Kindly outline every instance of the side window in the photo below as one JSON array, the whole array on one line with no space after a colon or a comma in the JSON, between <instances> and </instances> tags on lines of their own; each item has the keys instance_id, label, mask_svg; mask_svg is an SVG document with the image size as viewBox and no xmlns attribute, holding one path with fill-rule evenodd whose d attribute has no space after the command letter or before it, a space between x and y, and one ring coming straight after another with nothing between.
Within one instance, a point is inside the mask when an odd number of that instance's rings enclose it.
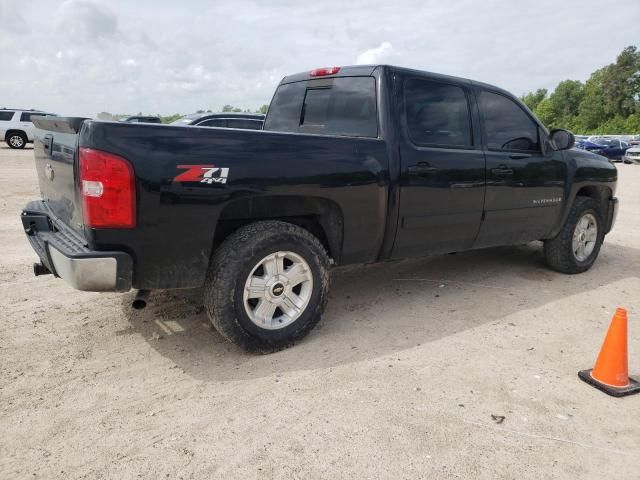
<instances>
[{"instance_id":1,"label":"side window","mask_svg":"<svg viewBox=\"0 0 640 480\"><path fill-rule=\"evenodd\" d=\"M482 91L479 96L480 109L483 117L487 139L487 144L490 149L501 150L533 151L538 152L540 148L538 137L538 126L524 111L521 107L512 100L502 95L486 91Z\"/></svg>"},{"instance_id":2,"label":"side window","mask_svg":"<svg viewBox=\"0 0 640 480\"><path fill-rule=\"evenodd\" d=\"M404 92L406 125L408 134L412 142L417 145L433 145L457 147L470 147L473 143L469 106L464 90L458 86L419 79L410 79L405 82Z\"/></svg>"},{"instance_id":3,"label":"side window","mask_svg":"<svg viewBox=\"0 0 640 480\"><path fill-rule=\"evenodd\" d=\"M197 126L204 127L227 127L227 120L225 119L210 119L197 124Z\"/></svg>"},{"instance_id":4,"label":"side window","mask_svg":"<svg viewBox=\"0 0 640 480\"><path fill-rule=\"evenodd\" d=\"M0 111L0 121L10 121L14 115L15 112L11 111Z\"/></svg>"},{"instance_id":5,"label":"side window","mask_svg":"<svg viewBox=\"0 0 640 480\"><path fill-rule=\"evenodd\" d=\"M31 116L34 114L30 113L25 112L21 113L20 121L23 122L31 122Z\"/></svg>"},{"instance_id":6,"label":"side window","mask_svg":"<svg viewBox=\"0 0 640 480\"><path fill-rule=\"evenodd\" d=\"M262 122L258 120L246 119L229 119L227 126L230 128L247 129L251 129L258 130L262 127Z\"/></svg>"}]
</instances>

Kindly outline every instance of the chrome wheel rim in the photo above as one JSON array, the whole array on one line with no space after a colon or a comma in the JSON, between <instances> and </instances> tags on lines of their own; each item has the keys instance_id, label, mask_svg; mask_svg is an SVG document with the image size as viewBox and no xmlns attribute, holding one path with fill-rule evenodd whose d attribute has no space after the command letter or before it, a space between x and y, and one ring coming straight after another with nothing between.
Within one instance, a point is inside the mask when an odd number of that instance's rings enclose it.
<instances>
[{"instance_id":1,"label":"chrome wheel rim","mask_svg":"<svg viewBox=\"0 0 640 480\"><path fill-rule=\"evenodd\" d=\"M575 228L572 241L572 248L575 258L579 261L584 261L590 256L594 249L597 241L598 229L597 221L594 215L590 213L585 213L578 221Z\"/></svg>"},{"instance_id":2,"label":"chrome wheel rim","mask_svg":"<svg viewBox=\"0 0 640 480\"><path fill-rule=\"evenodd\" d=\"M21 147L22 146L24 142L22 138L23 137L17 136L19 135L14 135L9 138L9 142L11 146L17 147Z\"/></svg>"},{"instance_id":3,"label":"chrome wheel rim","mask_svg":"<svg viewBox=\"0 0 640 480\"><path fill-rule=\"evenodd\" d=\"M260 328L275 330L284 328L296 321L302 314L308 306L313 290L313 278L311 270L306 261L298 254L288 251L279 251L265 257L256 264L246 280L243 295L244 308L250 320Z\"/></svg>"}]
</instances>

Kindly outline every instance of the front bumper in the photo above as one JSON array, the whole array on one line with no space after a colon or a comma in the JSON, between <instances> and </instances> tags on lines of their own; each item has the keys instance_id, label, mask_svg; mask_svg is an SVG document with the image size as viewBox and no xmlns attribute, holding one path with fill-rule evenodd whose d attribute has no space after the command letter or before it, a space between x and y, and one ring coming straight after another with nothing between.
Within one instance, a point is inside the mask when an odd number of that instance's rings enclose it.
<instances>
[{"instance_id":1,"label":"front bumper","mask_svg":"<svg viewBox=\"0 0 640 480\"><path fill-rule=\"evenodd\" d=\"M609 206L608 210L606 226L605 230L605 234L611 231L615 223L617 217L619 204L618 200L615 196L609 200Z\"/></svg>"},{"instance_id":2,"label":"front bumper","mask_svg":"<svg viewBox=\"0 0 640 480\"><path fill-rule=\"evenodd\" d=\"M624 162L627 163L640 164L640 156L635 156L637 155L632 156L628 155L624 154L626 155L623 157Z\"/></svg>"},{"instance_id":3,"label":"front bumper","mask_svg":"<svg viewBox=\"0 0 640 480\"><path fill-rule=\"evenodd\" d=\"M124 252L110 251L97 251L89 249L84 239L53 215L44 202L36 201L28 204L22 212L21 218L25 232L32 247L41 260L42 264L54 275L63 279L74 288L85 291L127 291L131 288L132 282L133 263L130 255Z\"/></svg>"}]
</instances>

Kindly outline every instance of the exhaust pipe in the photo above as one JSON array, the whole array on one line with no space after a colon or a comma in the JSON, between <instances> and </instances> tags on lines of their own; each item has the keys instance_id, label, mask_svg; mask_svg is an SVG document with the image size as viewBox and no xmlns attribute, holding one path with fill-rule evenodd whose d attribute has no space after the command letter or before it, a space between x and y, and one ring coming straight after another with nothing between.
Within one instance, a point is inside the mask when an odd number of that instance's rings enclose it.
<instances>
[{"instance_id":1,"label":"exhaust pipe","mask_svg":"<svg viewBox=\"0 0 640 480\"><path fill-rule=\"evenodd\" d=\"M137 310L144 309L147 305L148 298L151 290L141 289L138 290L134 299L132 303L132 307Z\"/></svg>"},{"instance_id":2,"label":"exhaust pipe","mask_svg":"<svg viewBox=\"0 0 640 480\"><path fill-rule=\"evenodd\" d=\"M45 264L40 263L34 263L33 266L33 271L35 276L48 275L53 273L44 265Z\"/></svg>"}]
</instances>

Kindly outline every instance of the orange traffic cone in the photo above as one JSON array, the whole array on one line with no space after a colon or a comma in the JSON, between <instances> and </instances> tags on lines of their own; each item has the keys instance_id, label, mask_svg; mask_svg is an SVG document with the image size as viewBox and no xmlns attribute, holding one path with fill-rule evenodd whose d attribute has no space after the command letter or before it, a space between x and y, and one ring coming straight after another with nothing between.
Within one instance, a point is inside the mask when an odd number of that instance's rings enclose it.
<instances>
[{"instance_id":1,"label":"orange traffic cone","mask_svg":"<svg viewBox=\"0 0 640 480\"><path fill-rule=\"evenodd\" d=\"M612 396L620 397L640 392L640 383L628 377L627 336L627 311L623 308L617 308L610 325L593 369L580 371L578 375L585 382Z\"/></svg>"}]
</instances>

